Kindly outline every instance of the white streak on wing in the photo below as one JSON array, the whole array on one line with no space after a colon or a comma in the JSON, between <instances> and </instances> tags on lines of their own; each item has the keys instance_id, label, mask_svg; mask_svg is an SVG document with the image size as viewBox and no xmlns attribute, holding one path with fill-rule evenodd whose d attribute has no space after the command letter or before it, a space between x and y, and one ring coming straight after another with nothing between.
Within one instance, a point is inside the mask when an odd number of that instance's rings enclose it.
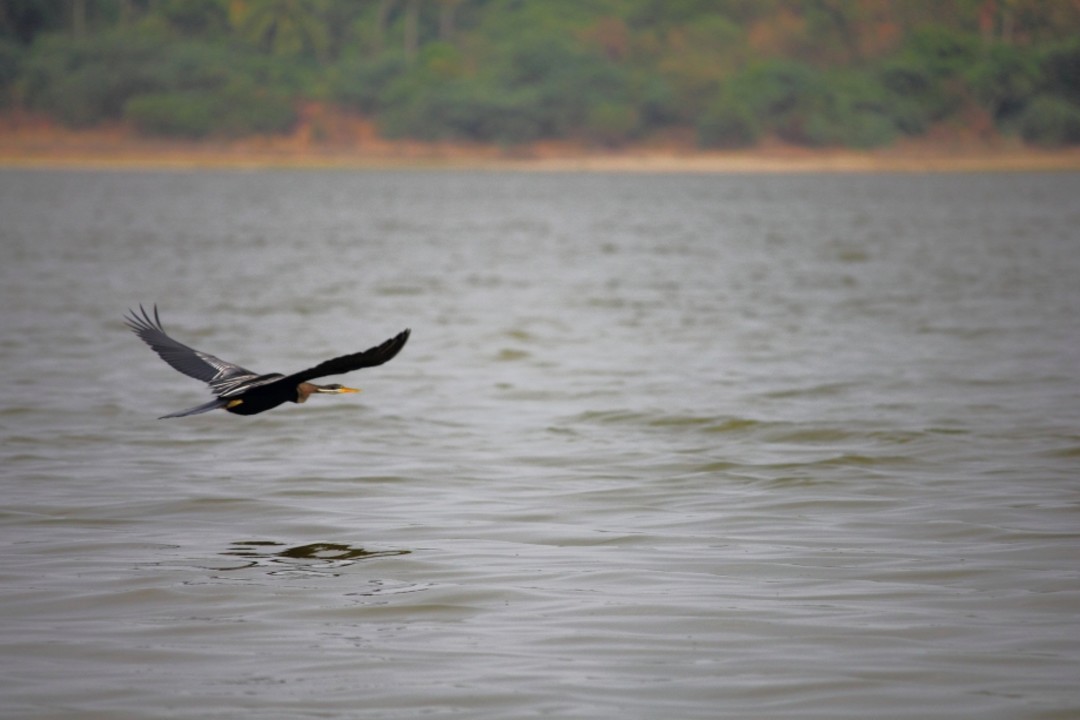
<instances>
[{"instance_id":1,"label":"white streak on wing","mask_svg":"<svg viewBox=\"0 0 1080 720\"><path fill-rule=\"evenodd\" d=\"M209 383L213 392L220 397L229 397L239 395L253 388L268 384L285 377L279 373L260 375L244 372L246 373L214 380Z\"/></svg>"}]
</instances>

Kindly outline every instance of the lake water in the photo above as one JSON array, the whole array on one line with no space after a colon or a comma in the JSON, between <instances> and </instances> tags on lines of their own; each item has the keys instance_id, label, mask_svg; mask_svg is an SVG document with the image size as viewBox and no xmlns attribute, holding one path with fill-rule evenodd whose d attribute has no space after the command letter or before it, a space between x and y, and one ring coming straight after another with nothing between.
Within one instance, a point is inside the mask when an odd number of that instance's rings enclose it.
<instances>
[{"instance_id":1,"label":"lake water","mask_svg":"<svg viewBox=\"0 0 1080 720\"><path fill-rule=\"evenodd\" d=\"M684 720L713 718L1074 718L1080 716L1080 196L1080 175L638 175L433 172L81 172L0 170L2 511L0 517L0 715L13 718L576 718ZM220 412L168 421L156 417L209 400L205 386L170 369L123 326L125 310L157 302L167 330L184 342L260 372L297 371L329 357L367 348L410 326L413 340L391 364L342 377L364 394L314 399L247 419Z\"/></svg>"}]
</instances>

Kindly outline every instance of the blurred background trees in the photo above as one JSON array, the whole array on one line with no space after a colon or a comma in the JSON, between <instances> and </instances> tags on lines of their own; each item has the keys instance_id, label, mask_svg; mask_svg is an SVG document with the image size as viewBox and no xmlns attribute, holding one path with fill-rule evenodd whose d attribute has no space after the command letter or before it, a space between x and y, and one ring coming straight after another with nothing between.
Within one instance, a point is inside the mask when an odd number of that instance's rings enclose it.
<instances>
[{"instance_id":1,"label":"blurred background trees","mask_svg":"<svg viewBox=\"0 0 1080 720\"><path fill-rule=\"evenodd\" d=\"M796 145L873 147L942 127L1018 136L1031 143L1053 146L1080 143L1080 0L531 0L0 0L0 109L42 112L73 128L123 120L146 134L194 138L284 132L294 126L303 103L319 102L371 117L386 136L515 144L550 138L573 139L609 147L649 138L691 136L706 147L746 147L770 136Z\"/></svg>"}]
</instances>

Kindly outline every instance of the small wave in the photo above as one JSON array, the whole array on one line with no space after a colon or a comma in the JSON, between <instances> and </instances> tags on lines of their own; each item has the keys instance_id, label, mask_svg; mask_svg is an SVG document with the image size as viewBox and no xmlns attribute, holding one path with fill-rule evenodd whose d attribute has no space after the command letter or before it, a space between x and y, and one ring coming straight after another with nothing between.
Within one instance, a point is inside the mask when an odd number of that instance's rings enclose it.
<instances>
[{"instance_id":1,"label":"small wave","mask_svg":"<svg viewBox=\"0 0 1080 720\"><path fill-rule=\"evenodd\" d=\"M1051 450L1046 453L1049 457L1068 459L1076 458L1080 458L1080 444L1077 444Z\"/></svg>"},{"instance_id":2,"label":"small wave","mask_svg":"<svg viewBox=\"0 0 1080 720\"><path fill-rule=\"evenodd\" d=\"M838 395L850 389L857 387L856 383L840 382L810 385L806 387L781 389L763 393L764 397L772 399L785 399L815 397L828 397Z\"/></svg>"},{"instance_id":3,"label":"small wave","mask_svg":"<svg viewBox=\"0 0 1080 720\"><path fill-rule=\"evenodd\" d=\"M508 348L504 348L496 354L495 359L500 362L509 362L521 360L529 358L531 355L529 352L521 350Z\"/></svg>"},{"instance_id":4,"label":"small wave","mask_svg":"<svg viewBox=\"0 0 1080 720\"><path fill-rule=\"evenodd\" d=\"M754 419L739 417L684 414L674 414L663 412L620 410L608 410L606 411L586 411L574 417L569 421L591 424L618 425L622 424L656 428L694 428L713 433L738 432L755 429L762 424Z\"/></svg>"},{"instance_id":5,"label":"small wave","mask_svg":"<svg viewBox=\"0 0 1080 720\"><path fill-rule=\"evenodd\" d=\"M397 581L382 579L370 580L367 590L350 593L346 593L346 596L357 597L376 597L421 592L435 587L434 583L424 583Z\"/></svg>"}]
</instances>

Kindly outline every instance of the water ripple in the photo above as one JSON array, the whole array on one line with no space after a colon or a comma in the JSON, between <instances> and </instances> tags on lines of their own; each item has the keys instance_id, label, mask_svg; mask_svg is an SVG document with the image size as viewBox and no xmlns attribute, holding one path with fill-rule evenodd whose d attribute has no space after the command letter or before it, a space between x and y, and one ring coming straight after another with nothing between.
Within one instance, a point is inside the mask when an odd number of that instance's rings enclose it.
<instances>
[{"instance_id":1,"label":"water ripple","mask_svg":"<svg viewBox=\"0 0 1080 720\"><path fill-rule=\"evenodd\" d=\"M1076 460L1080 455L1080 398L1074 380L1080 321L1080 254L1075 251L1077 175L728 177L408 173L0 172L5 395L0 407L4 503L0 511L2 636L4 713L13 717L370 717L805 718L1070 718L1080 714L1075 669L1080 659ZM324 398L246 419L216 413L168 422L155 417L205 399L205 389L162 364L122 326L125 307L157 301L177 338L261 372L293 371L412 326L411 344L391 364L357 373L363 396Z\"/></svg>"}]
</instances>

